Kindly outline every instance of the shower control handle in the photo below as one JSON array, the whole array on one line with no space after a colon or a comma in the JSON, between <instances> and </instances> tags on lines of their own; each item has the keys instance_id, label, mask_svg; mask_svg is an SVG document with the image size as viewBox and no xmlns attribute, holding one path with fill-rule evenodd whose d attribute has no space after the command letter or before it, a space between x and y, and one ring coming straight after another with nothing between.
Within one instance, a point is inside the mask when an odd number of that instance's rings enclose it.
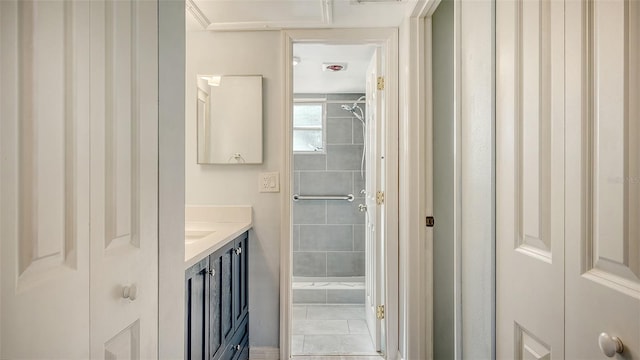
<instances>
[{"instance_id":1,"label":"shower control handle","mask_svg":"<svg viewBox=\"0 0 640 360\"><path fill-rule=\"evenodd\" d=\"M367 210L367 205L365 204L359 204L358 207L359 211L362 212L366 212Z\"/></svg>"}]
</instances>

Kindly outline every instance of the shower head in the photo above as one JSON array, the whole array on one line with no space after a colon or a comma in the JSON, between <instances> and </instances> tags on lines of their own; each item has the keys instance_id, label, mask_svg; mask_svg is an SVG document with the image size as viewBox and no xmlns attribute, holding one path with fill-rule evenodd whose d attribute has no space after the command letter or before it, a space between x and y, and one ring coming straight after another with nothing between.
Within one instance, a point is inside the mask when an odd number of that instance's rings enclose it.
<instances>
[{"instance_id":1,"label":"shower head","mask_svg":"<svg viewBox=\"0 0 640 360\"><path fill-rule=\"evenodd\" d=\"M353 112L355 108L355 103L354 106L350 106L346 104L342 104L344 105L341 105L341 108L347 111L352 112Z\"/></svg>"},{"instance_id":2,"label":"shower head","mask_svg":"<svg viewBox=\"0 0 640 360\"><path fill-rule=\"evenodd\" d=\"M341 105L341 109L351 112L353 116L354 116L364 124L364 114L362 108L361 108L356 104L358 103L354 103L353 106L350 106L345 104Z\"/></svg>"},{"instance_id":3,"label":"shower head","mask_svg":"<svg viewBox=\"0 0 640 360\"><path fill-rule=\"evenodd\" d=\"M361 96L350 106L346 104L341 105L341 108L345 110L353 113L357 110L360 110L361 112L361 109L358 104L358 102L362 101L366 98L365 96Z\"/></svg>"}]
</instances>

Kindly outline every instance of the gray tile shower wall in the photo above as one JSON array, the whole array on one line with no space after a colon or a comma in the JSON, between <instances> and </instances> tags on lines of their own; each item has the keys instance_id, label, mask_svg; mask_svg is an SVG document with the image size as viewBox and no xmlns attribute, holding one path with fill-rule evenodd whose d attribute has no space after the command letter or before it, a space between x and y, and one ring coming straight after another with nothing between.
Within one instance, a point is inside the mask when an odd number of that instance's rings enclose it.
<instances>
[{"instance_id":1,"label":"gray tile shower wall","mask_svg":"<svg viewBox=\"0 0 640 360\"><path fill-rule=\"evenodd\" d=\"M341 195L352 194L357 197L353 202L341 201L296 201L293 205L293 276L304 276L321 277L328 276L365 276L364 230L365 214L358 210L358 205L365 202L360 192L364 189L365 183L360 171L363 146L362 123L349 112L340 107L344 104L350 105L363 94L305 94L300 97L326 98L326 153L294 154L294 192L303 195ZM294 294L294 301L311 303L324 302L325 297L331 302L359 303L359 298L345 298L336 291L329 293L315 294L308 290Z\"/></svg>"}]
</instances>

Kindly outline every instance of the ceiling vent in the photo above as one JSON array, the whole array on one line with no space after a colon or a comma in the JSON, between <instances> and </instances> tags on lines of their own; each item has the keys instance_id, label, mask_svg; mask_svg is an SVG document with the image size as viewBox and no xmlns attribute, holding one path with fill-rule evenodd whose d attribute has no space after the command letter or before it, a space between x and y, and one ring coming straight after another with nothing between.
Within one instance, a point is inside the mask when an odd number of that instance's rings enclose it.
<instances>
[{"instance_id":1,"label":"ceiling vent","mask_svg":"<svg viewBox=\"0 0 640 360\"><path fill-rule=\"evenodd\" d=\"M323 63L322 66L323 71L333 72L344 71L347 69L347 63Z\"/></svg>"}]
</instances>

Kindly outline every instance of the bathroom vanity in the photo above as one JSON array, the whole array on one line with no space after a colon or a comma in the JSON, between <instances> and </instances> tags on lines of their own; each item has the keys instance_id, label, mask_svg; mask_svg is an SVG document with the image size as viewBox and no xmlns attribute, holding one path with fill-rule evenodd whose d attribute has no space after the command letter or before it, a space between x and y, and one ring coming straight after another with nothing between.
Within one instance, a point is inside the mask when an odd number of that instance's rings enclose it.
<instances>
[{"instance_id":1,"label":"bathroom vanity","mask_svg":"<svg viewBox=\"0 0 640 360\"><path fill-rule=\"evenodd\" d=\"M249 351L248 343L249 339L248 284L248 231L251 226L251 207L186 207L185 249L185 359L230 360L241 360L248 359Z\"/></svg>"}]
</instances>

